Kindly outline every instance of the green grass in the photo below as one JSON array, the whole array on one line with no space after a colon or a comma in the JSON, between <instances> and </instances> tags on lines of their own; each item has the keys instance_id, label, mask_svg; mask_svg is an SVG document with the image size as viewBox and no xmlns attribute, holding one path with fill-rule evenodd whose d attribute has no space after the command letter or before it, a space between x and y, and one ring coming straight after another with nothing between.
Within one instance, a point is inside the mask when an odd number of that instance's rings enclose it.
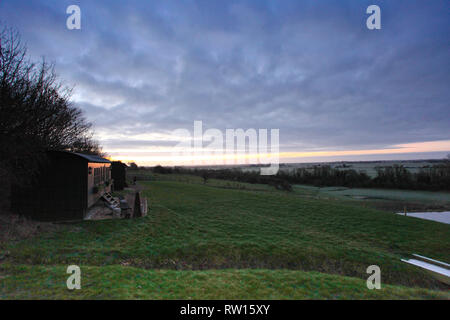
<instances>
[{"instance_id":1,"label":"green grass","mask_svg":"<svg viewBox=\"0 0 450 320\"><path fill-rule=\"evenodd\" d=\"M391 214L350 204L342 201L306 198L294 193L266 190L231 189L220 185L173 181L140 182L145 188L144 193L149 199L150 211L147 217L129 220L87 221L63 227L61 231L45 234L33 239L7 244L4 249L10 252L9 259L2 265L7 276L1 281L9 286L0 286L0 296L6 298L15 296L26 297L26 289L32 282L24 282L29 273L37 272L36 288L45 284L45 272L75 263L85 270L91 270L92 292L80 297L95 297L103 273L117 280L116 290L99 297L112 297L163 298L228 298L222 290L228 286L236 286L236 296L229 292L230 297L253 298L371 298L442 297L442 291L427 292L417 287L441 290L445 288L425 272L401 262L401 258L417 253L448 262L450 258L450 229L448 225ZM150 282L145 290L134 290L134 282L128 278L127 273L164 279L176 286L176 279L204 276L207 290L201 291L201 287L188 289L189 285L180 282L180 288L171 295L163 288L155 293ZM373 264L380 266L383 286L388 284L413 288L396 287L391 290L374 293L365 288L366 268ZM240 275L258 287L245 295L246 281L239 290L239 281L232 283ZM73 297L73 293L50 287L47 297ZM279 283L268 289L257 282L267 279L278 279ZM290 287L297 280L301 283L311 281L296 293ZM27 272L21 275L17 273L21 268ZM68 276L62 271L62 279Z\"/></svg>"},{"instance_id":2,"label":"green grass","mask_svg":"<svg viewBox=\"0 0 450 320\"><path fill-rule=\"evenodd\" d=\"M393 213L399 212L403 212L405 208L410 212L443 211L450 211L450 192L441 192L419 191L391 189L373 189L357 188L335 187L318 187L306 185L294 185L293 190L299 197L307 197L317 199L333 199L348 203L365 207L369 207Z\"/></svg>"},{"instance_id":3,"label":"green grass","mask_svg":"<svg viewBox=\"0 0 450 320\"><path fill-rule=\"evenodd\" d=\"M0 299L164 299L450 299L449 293L424 289L385 285L379 290L368 290L364 280L315 272L309 272L285 270L251 270L247 269L235 270L182 271L166 270L145 270L123 266L85 267L81 268L81 290L68 290L65 284L67 278L66 269L61 266L0 266L0 272L4 275L0 285Z\"/></svg>"},{"instance_id":4,"label":"green grass","mask_svg":"<svg viewBox=\"0 0 450 320\"><path fill-rule=\"evenodd\" d=\"M295 185L294 188L297 192L308 192L312 194L318 194L331 196L339 198L365 197L370 198L403 201L409 201L450 202L450 192L441 192L421 191L405 190L379 189L357 188L335 187L322 187L322 188L304 185Z\"/></svg>"},{"instance_id":5,"label":"green grass","mask_svg":"<svg viewBox=\"0 0 450 320\"><path fill-rule=\"evenodd\" d=\"M179 182L193 184L199 184L204 185L204 179L199 176L184 174L159 174L144 170L127 170L127 181L131 181L135 175L139 180L158 181L166 181ZM229 189L249 190L260 191L274 191L274 187L266 184L252 184L243 182L218 179L208 179L206 184L211 187L215 187Z\"/></svg>"}]
</instances>

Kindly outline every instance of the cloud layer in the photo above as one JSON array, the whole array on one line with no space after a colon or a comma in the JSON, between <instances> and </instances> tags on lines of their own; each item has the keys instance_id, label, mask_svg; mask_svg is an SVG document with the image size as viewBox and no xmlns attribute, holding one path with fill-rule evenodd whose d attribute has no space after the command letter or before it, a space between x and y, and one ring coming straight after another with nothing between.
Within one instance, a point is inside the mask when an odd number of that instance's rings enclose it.
<instances>
[{"instance_id":1,"label":"cloud layer","mask_svg":"<svg viewBox=\"0 0 450 320\"><path fill-rule=\"evenodd\" d=\"M66 84L75 86L73 100L95 125L97 135L107 150L150 149L156 146L170 146L168 135L176 128L192 129L194 120L202 120L205 128L280 128L281 151L347 150L383 148L394 145L423 141L450 140L450 92L449 1L443 1L272 1L67 1L14 1L0 1L0 19L3 23L18 28L27 44L31 55L36 58L43 56L56 63L57 71ZM382 29L373 31L366 29L366 8L371 4L379 4L382 12ZM78 3L82 13L82 29L70 31L66 28L66 7Z\"/></svg>"}]
</instances>

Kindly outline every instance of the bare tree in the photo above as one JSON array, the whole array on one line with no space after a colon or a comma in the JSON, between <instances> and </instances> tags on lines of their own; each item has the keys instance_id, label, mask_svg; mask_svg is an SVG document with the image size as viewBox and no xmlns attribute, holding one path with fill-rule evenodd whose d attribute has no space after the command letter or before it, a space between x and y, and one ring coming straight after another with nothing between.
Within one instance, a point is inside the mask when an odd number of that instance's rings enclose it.
<instances>
[{"instance_id":1,"label":"bare tree","mask_svg":"<svg viewBox=\"0 0 450 320\"><path fill-rule=\"evenodd\" d=\"M27 181L37 170L41 162L45 160L45 150L65 150L100 154L101 150L97 142L92 139L91 125L84 117L81 110L72 105L70 101L71 89L61 85L54 71L54 66L44 60L38 64L32 62L28 59L26 46L22 43L18 32L11 28L3 27L0 32L0 172L10 180Z\"/></svg>"}]
</instances>

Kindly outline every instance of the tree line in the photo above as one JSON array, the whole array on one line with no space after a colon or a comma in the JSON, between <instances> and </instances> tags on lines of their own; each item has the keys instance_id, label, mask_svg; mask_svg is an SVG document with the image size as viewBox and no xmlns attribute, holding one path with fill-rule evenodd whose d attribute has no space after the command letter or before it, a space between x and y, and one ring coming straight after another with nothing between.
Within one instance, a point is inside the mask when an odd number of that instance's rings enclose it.
<instances>
[{"instance_id":1,"label":"tree line","mask_svg":"<svg viewBox=\"0 0 450 320\"><path fill-rule=\"evenodd\" d=\"M450 190L450 160L445 160L443 163L434 165L428 168L422 169L415 173L410 171L402 165L397 165L381 167L377 167L375 177L371 177L364 172L346 168L345 170L334 168L328 165L317 165L310 168L300 168L290 171L286 171L280 170L276 175L270 176L260 175L259 171L244 171L240 169L220 169L216 170L199 168L167 167L157 166L152 168L153 173L166 174L190 174L202 177L205 184L208 179L219 179L243 182L255 184L266 184L271 185L278 189L288 191L292 191L292 184L303 184L312 185L320 187L331 186L340 186L352 188L383 188L394 189L427 190L433 191L440 190Z\"/></svg>"},{"instance_id":2,"label":"tree line","mask_svg":"<svg viewBox=\"0 0 450 320\"><path fill-rule=\"evenodd\" d=\"M432 191L439 190L450 190L450 161L446 161L441 164L433 165L431 168L421 169L417 172L412 172L402 165L397 165L381 167L375 167L376 175L371 177L362 171L357 171L353 169L341 169L333 168L327 165L323 166L314 166L312 170L304 168L297 168L293 173L285 172L279 172L278 176L280 176L291 183L308 184L318 186L341 186L353 188L377 188L398 189L421 190L428 190Z\"/></svg>"}]
</instances>

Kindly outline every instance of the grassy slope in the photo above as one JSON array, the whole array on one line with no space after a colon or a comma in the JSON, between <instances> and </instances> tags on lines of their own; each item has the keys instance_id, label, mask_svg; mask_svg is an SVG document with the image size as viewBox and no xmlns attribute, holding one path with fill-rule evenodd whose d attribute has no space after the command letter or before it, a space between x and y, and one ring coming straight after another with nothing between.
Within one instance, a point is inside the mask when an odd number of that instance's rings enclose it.
<instances>
[{"instance_id":1,"label":"grassy slope","mask_svg":"<svg viewBox=\"0 0 450 320\"><path fill-rule=\"evenodd\" d=\"M82 268L81 290L69 291L65 286L66 277L65 268L61 266L0 266L4 278L0 283L0 299L143 299L412 299L450 299L450 294L424 289L385 285L379 290L368 290L365 281L354 278L311 272L284 270L251 270L247 269L233 270L186 271L164 270L145 270L137 268L120 266L88 267Z\"/></svg>"},{"instance_id":2,"label":"grassy slope","mask_svg":"<svg viewBox=\"0 0 450 320\"><path fill-rule=\"evenodd\" d=\"M11 256L3 266L7 286L0 286L3 297L12 295L27 296L10 287L16 276L19 285L26 276L15 275L18 267L45 276L44 267L36 266L30 269L27 265L48 265L51 270L62 268L52 266L75 264L92 271L92 293L93 297L100 279L94 275L105 271L110 277L120 279L115 293L114 289L109 297L132 297L133 292L121 293L124 287L134 288L135 282L120 274L140 274L144 277L167 275L162 281L201 276L205 277L205 286L239 286L239 282L211 283L211 279L222 273L223 280L238 274L246 277L243 287L260 278L276 279L280 284L267 291L265 287L255 289L255 298L269 298L332 297L341 293L341 297L355 297L351 289L339 291L339 287L352 288L358 283L361 288L354 293L363 298L375 297L365 286L365 281L315 273L331 281L313 281L309 284L316 292L292 293L288 285L283 289L283 283L312 277L313 274L296 271L265 271L245 270L176 272L143 270L156 268L189 270L222 268L297 269L323 272L367 279L366 267L374 263L381 267L383 284L389 284L438 288L438 284L424 272L400 262L400 258L415 252L446 261L450 260L450 226L428 221L414 219L349 205L335 201L304 199L297 195L278 192L234 190L200 185L169 181L142 182L148 188L145 192L150 200L151 211L148 217L132 220L89 221L67 227L68 231L48 234L35 239L7 246ZM161 295L151 292L151 282L137 297L189 297L188 291L183 296L183 284L171 295L162 288ZM192 289L194 298L224 297L220 290L201 293L202 287ZM419 293L413 289L397 288L404 291L403 296L430 297L429 293ZM72 294L49 290L50 297ZM245 290L236 288L236 294L246 298ZM334 293L327 294L326 286L336 286ZM386 297L400 297L394 294L382 290ZM138 268L125 267L120 264Z\"/></svg>"}]
</instances>

